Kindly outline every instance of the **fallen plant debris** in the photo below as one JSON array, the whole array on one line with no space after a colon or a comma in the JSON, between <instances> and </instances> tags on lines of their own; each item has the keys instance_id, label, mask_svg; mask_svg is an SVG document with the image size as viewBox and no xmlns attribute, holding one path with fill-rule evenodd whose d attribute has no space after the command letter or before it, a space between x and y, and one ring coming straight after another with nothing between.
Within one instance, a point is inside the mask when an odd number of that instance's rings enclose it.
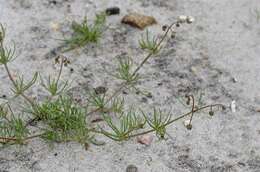
<instances>
[{"instance_id":1,"label":"fallen plant debris","mask_svg":"<svg viewBox=\"0 0 260 172\"><path fill-rule=\"evenodd\" d=\"M35 73L30 81L25 81L22 76L13 77L9 68L9 63L15 59L15 47L11 48L6 47L5 42L5 28L0 24L0 64L5 70L8 77L11 82L11 88L14 99L6 99L4 103L0 104L0 144L25 144L30 140L39 137L47 141L54 142L66 142L73 141L83 144L87 150L90 143L100 145L104 143L99 143L95 140L95 136L101 134L115 141L125 141L137 136L143 144L150 144L152 140L148 135L150 133L155 133L158 138L163 139L165 138L167 127L177 121L189 117L188 122L185 122L187 129L192 129L192 119L195 113L208 109L211 116L216 109L224 106L220 104L201 105L200 100L197 102L193 95L186 96L187 100L187 105L191 110L174 118L169 111L166 113L161 109L154 107L152 112L146 112L141 109L126 106L125 102L127 101L126 97L120 97L123 90L127 89L129 92L133 90L142 92L136 87L136 83L141 79L139 71L153 55L163 49L161 45L177 27L185 23L190 24L195 20L191 17L181 16L177 21L164 28L164 33L163 37L153 42L152 49L146 52L146 56L139 62L133 63L133 58L119 59L118 66L116 72L113 76L122 82L111 94L105 87L100 87L93 90L88 90L85 103L76 101L68 92L68 81L61 81L62 72L66 66L70 65L70 61L64 56L58 56L55 60L55 64L60 64L57 77L48 76L47 82L40 74ZM30 118L27 122L14 112L11 103L17 97L21 97L27 102L28 106L26 110ZM42 102L27 95L27 91L36 84L39 77L42 81L40 85L48 94ZM82 34L78 38L68 42L74 49L76 45L82 45L88 42L84 39L81 43ZM33 121L41 121L34 126L30 126L37 128L37 133L32 135L28 124ZM89 29L87 23L75 27L81 32L85 33L85 29ZM99 114L95 121L90 119L90 115ZM104 128L97 124L95 124L101 120L107 127ZM100 19L95 22L100 24L104 22L104 18Z\"/></svg>"},{"instance_id":2,"label":"fallen plant debris","mask_svg":"<svg viewBox=\"0 0 260 172\"><path fill-rule=\"evenodd\" d=\"M146 16L141 14L135 13L131 13L123 17L122 22L122 23L127 24L132 26L143 30L146 27L157 23L156 19L154 17L150 16Z\"/></svg>"}]
</instances>

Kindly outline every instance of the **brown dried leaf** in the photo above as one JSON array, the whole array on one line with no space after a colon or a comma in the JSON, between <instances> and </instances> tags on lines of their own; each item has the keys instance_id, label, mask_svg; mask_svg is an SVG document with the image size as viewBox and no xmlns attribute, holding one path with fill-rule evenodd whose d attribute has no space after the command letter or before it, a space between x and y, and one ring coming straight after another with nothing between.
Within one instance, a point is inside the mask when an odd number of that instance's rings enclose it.
<instances>
[{"instance_id":1,"label":"brown dried leaf","mask_svg":"<svg viewBox=\"0 0 260 172\"><path fill-rule=\"evenodd\" d=\"M136 27L143 30L145 27L153 24L156 24L157 22L154 17L150 16L146 16L141 14L136 13L133 13L129 14L123 17L122 22L122 23L132 25L130 26Z\"/></svg>"}]
</instances>

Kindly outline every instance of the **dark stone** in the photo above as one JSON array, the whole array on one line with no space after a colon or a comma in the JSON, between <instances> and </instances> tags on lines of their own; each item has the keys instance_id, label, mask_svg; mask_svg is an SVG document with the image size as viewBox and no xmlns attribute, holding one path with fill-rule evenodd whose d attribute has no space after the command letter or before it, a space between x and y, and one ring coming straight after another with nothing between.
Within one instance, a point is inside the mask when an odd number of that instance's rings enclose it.
<instances>
[{"instance_id":1,"label":"dark stone","mask_svg":"<svg viewBox=\"0 0 260 172\"><path fill-rule=\"evenodd\" d=\"M105 94L107 92L108 88L101 86L94 88L96 94Z\"/></svg>"},{"instance_id":2,"label":"dark stone","mask_svg":"<svg viewBox=\"0 0 260 172\"><path fill-rule=\"evenodd\" d=\"M126 172L138 172L138 168L134 165L128 165L126 169Z\"/></svg>"},{"instance_id":3,"label":"dark stone","mask_svg":"<svg viewBox=\"0 0 260 172\"><path fill-rule=\"evenodd\" d=\"M146 103L147 103L148 100L146 99L148 98L142 97L141 102Z\"/></svg>"},{"instance_id":4,"label":"dark stone","mask_svg":"<svg viewBox=\"0 0 260 172\"><path fill-rule=\"evenodd\" d=\"M106 14L109 15L116 15L120 13L120 8L118 7L111 7L106 9Z\"/></svg>"}]
</instances>

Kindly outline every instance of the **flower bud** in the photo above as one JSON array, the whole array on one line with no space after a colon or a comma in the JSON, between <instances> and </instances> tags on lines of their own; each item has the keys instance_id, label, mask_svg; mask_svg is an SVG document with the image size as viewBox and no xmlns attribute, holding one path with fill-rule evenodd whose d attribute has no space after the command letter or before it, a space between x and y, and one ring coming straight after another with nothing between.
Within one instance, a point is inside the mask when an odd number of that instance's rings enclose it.
<instances>
[{"instance_id":1,"label":"flower bud","mask_svg":"<svg viewBox=\"0 0 260 172\"><path fill-rule=\"evenodd\" d=\"M187 20L188 17L184 15L180 15L178 18L178 20L180 23L184 23L188 21Z\"/></svg>"},{"instance_id":2,"label":"flower bud","mask_svg":"<svg viewBox=\"0 0 260 172\"><path fill-rule=\"evenodd\" d=\"M189 24L193 23L195 19L191 16L188 16L186 20L187 23Z\"/></svg>"}]
</instances>

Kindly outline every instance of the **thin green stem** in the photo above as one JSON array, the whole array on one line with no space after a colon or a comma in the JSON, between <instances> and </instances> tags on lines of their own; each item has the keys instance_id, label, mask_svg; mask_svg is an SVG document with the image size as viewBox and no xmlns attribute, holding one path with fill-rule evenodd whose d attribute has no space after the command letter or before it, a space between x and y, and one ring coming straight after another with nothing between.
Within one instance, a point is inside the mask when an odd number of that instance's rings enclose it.
<instances>
[{"instance_id":1,"label":"thin green stem","mask_svg":"<svg viewBox=\"0 0 260 172\"><path fill-rule=\"evenodd\" d=\"M5 69L11 82L12 82L13 86L17 86L16 85L14 78L12 76L7 64L4 64ZM32 107L36 106L35 105L33 101L26 95L23 93L21 93L21 96L28 102L29 102Z\"/></svg>"},{"instance_id":2,"label":"thin green stem","mask_svg":"<svg viewBox=\"0 0 260 172\"><path fill-rule=\"evenodd\" d=\"M221 104L212 104L214 105L210 105L204 106L193 111L191 111L180 116L167 122L165 125L166 126L167 126L173 123L174 122L175 122L187 116L189 116L189 115L202 110L210 107L216 107L218 106L223 107L223 105ZM154 129L150 129L150 130L135 134L129 136L129 138L130 138L146 134L156 131Z\"/></svg>"}]
</instances>

